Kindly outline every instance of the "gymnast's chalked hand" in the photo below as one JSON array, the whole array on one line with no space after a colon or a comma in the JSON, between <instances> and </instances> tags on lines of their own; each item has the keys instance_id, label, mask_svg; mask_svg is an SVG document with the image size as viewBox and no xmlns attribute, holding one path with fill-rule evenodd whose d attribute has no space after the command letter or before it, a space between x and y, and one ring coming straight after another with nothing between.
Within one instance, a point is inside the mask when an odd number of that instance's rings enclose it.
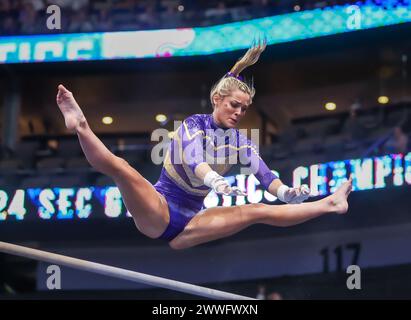
<instances>
[{"instance_id":1,"label":"gymnast's chalked hand","mask_svg":"<svg viewBox=\"0 0 411 320\"><path fill-rule=\"evenodd\" d=\"M220 180L218 184L213 188L216 194L224 195L229 196L247 196L247 194L237 187L231 187L228 183L228 182L224 180Z\"/></svg>"},{"instance_id":2,"label":"gymnast's chalked hand","mask_svg":"<svg viewBox=\"0 0 411 320\"><path fill-rule=\"evenodd\" d=\"M285 194L286 202L290 204L298 204L303 202L309 198L310 194L310 190L308 186L306 185L301 185L300 187L292 188L289 189Z\"/></svg>"}]
</instances>

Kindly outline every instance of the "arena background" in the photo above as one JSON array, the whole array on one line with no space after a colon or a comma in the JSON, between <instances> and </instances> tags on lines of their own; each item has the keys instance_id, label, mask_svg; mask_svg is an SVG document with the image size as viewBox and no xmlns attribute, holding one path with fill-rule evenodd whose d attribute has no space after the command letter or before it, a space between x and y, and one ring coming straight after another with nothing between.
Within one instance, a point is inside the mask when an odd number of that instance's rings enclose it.
<instances>
[{"instance_id":1,"label":"arena background","mask_svg":"<svg viewBox=\"0 0 411 320\"><path fill-rule=\"evenodd\" d=\"M406 299L411 297L411 204L410 191L411 177L410 130L411 86L409 78L411 3L407 1L217 1L59 1L3 1L0 5L0 80L1 112L0 240L43 249L129 269L263 299ZM174 131L173 123L195 113L210 113L209 90L245 51L255 36L266 35L269 43L259 62L245 73L246 77L253 78L258 93L242 125L246 129L259 129L260 152L269 165L288 184L308 183L316 193L313 200L328 194L350 173L356 173L348 215L328 216L293 227L283 228L255 225L231 237L183 251L173 251L165 243L147 238L140 234L127 214L112 181L93 170L86 162L76 136L67 132L55 101L57 84L62 83L73 92L93 129L112 151L123 157L154 184L162 167L151 162L151 151L156 142L151 139L152 130L163 128ZM47 290L47 264L0 254L0 295L1 299L54 298L184 299L192 296L62 268L62 290ZM105 45L116 48L118 57L104 57L104 39L94 49L68 50L71 41L97 36L109 32L114 41ZM62 25L60 30L48 30L46 7L54 3L61 7ZM348 290L346 268L353 264L362 267L361 290ZM174 29L184 32L194 30L191 44L178 43L178 36L159 32ZM245 201L276 203L255 186ZM210 198L210 204L231 205L240 199ZM49 39L56 43L41 53L39 47ZM129 53L147 46L147 55ZM231 175L236 183L245 178L234 171ZM167 50L155 47L159 40L166 43ZM113 122L107 125L102 122L103 117L112 117ZM155 121L158 114L167 116L162 122Z\"/></svg>"}]
</instances>

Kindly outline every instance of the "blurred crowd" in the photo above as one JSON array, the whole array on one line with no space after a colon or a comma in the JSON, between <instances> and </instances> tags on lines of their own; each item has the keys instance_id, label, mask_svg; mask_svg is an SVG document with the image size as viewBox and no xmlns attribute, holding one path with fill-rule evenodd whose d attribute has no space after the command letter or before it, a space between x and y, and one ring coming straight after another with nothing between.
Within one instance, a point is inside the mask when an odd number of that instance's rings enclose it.
<instances>
[{"instance_id":1,"label":"blurred crowd","mask_svg":"<svg viewBox=\"0 0 411 320\"><path fill-rule=\"evenodd\" d=\"M34 34L51 33L75 33L79 32L144 30L168 28L205 26L249 19L296 11L325 7L325 6L355 2L347 0L319 0L315 1L301 0L245 0L235 1L201 0L197 1L185 0L96 0L0 0L0 35ZM46 12L47 7L53 4L58 5L61 10L61 30L48 30L46 22L49 16Z\"/></svg>"}]
</instances>

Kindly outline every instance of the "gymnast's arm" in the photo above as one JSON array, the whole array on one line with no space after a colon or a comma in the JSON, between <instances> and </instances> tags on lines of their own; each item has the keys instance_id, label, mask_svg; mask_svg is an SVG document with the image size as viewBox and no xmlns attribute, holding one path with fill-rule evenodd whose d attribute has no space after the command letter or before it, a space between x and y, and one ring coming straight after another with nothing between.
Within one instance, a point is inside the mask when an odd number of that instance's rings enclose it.
<instances>
[{"instance_id":1,"label":"gymnast's arm","mask_svg":"<svg viewBox=\"0 0 411 320\"><path fill-rule=\"evenodd\" d=\"M298 188L291 188L286 185L270 170L266 164L262 159L257 152L255 148L252 148L251 159L251 166L256 177L267 191L272 194L278 197L282 202L296 204L300 203L308 199L310 192L308 186L304 185Z\"/></svg>"},{"instance_id":2,"label":"gymnast's arm","mask_svg":"<svg viewBox=\"0 0 411 320\"><path fill-rule=\"evenodd\" d=\"M204 143L205 135L201 123L193 116L185 120L182 125L180 135L181 143L183 151L183 161L202 182L207 186L213 189L218 194L233 195L233 190L225 179L212 169L206 161L204 154Z\"/></svg>"},{"instance_id":3,"label":"gymnast's arm","mask_svg":"<svg viewBox=\"0 0 411 320\"><path fill-rule=\"evenodd\" d=\"M215 193L220 194L234 196L245 196L246 194L237 187L231 187L229 183L225 179L224 177L220 175L216 172L205 162L203 162L196 166L195 171L195 175L204 182L205 185L213 189Z\"/></svg>"},{"instance_id":4,"label":"gymnast's arm","mask_svg":"<svg viewBox=\"0 0 411 320\"><path fill-rule=\"evenodd\" d=\"M255 149L251 151L251 167L253 172L255 172L255 176L260 183L264 188L266 190L273 195L278 196L278 192L281 186L284 186L284 183L280 180L278 176L273 173L259 155Z\"/></svg>"},{"instance_id":5,"label":"gymnast's arm","mask_svg":"<svg viewBox=\"0 0 411 320\"><path fill-rule=\"evenodd\" d=\"M205 162L201 162L203 163L198 164L195 168L194 172L196 176L197 177L203 181L204 181L205 178L207 174L214 170L209 166L209 164Z\"/></svg>"}]
</instances>

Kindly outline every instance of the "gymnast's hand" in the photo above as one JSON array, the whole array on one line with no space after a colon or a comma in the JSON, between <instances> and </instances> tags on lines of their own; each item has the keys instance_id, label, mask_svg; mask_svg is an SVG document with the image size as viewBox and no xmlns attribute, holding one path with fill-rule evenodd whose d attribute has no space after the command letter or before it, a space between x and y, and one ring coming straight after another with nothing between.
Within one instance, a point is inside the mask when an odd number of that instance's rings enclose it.
<instances>
[{"instance_id":1,"label":"gymnast's hand","mask_svg":"<svg viewBox=\"0 0 411 320\"><path fill-rule=\"evenodd\" d=\"M219 190L216 190L219 188L214 189L215 193L228 196L247 196L247 193L243 192L240 188L233 186L234 187L230 186L225 180L225 185L223 185L223 188Z\"/></svg>"},{"instance_id":2,"label":"gymnast's hand","mask_svg":"<svg viewBox=\"0 0 411 320\"><path fill-rule=\"evenodd\" d=\"M246 196L247 194L239 189L238 187L234 187L230 186L226 180L216 172L215 171L211 171L205 176L204 180L204 184L212 188L215 193L218 194L229 196Z\"/></svg>"},{"instance_id":3,"label":"gymnast's hand","mask_svg":"<svg viewBox=\"0 0 411 320\"><path fill-rule=\"evenodd\" d=\"M307 185L303 185L299 187L295 188L291 188L285 185L282 185L278 190L277 195L280 200L286 203L293 204L297 204L301 203L309 198L310 194L310 190L308 186Z\"/></svg>"}]
</instances>

